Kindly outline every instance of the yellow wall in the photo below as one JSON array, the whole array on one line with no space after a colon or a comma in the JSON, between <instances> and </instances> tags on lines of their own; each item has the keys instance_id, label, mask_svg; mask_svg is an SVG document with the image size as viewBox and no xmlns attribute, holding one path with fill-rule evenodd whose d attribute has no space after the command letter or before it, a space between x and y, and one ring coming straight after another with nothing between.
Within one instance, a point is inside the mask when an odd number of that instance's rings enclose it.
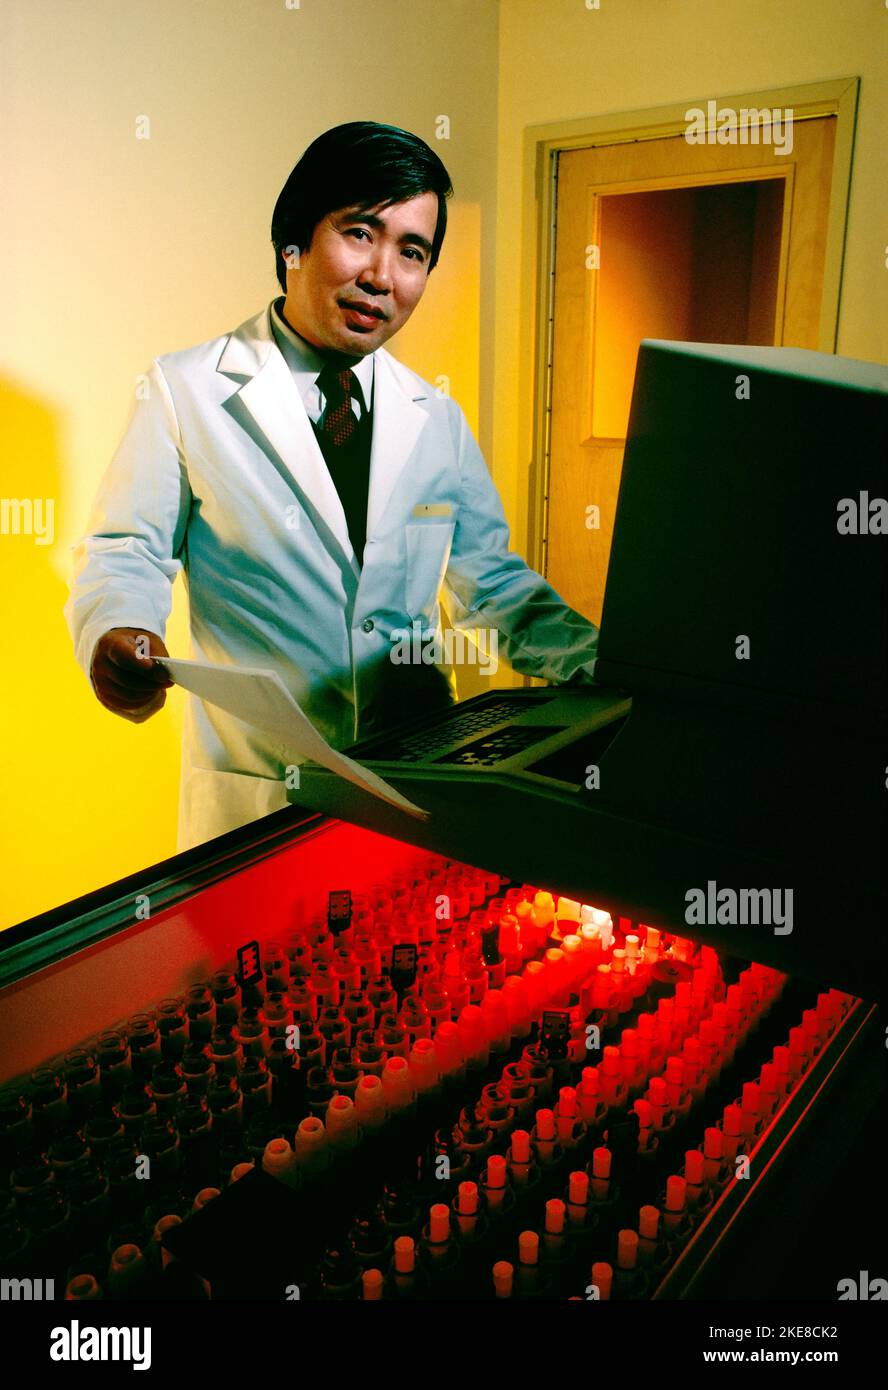
<instances>
[{"instance_id":1,"label":"yellow wall","mask_svg":"<svg viewBox=\"0 0 888 1390\"><path fill-rule=\"evenodd\" d=\"M301 5L188 0L97 0L45 10L27 0L5 0L0 27L3 54L4 214L0 222L3 322L0 338L0 415L4 497L55 499L55 543L38 547L33 536L0 535L0 668L3 674L1 926L9 925L164 858L175 851L181 696L173 692L162 715L136 727L102 710L75 664L63 617L73 543L82 532L96 484L121 434L137 376L155 356L231 330L278 293L268 232L272 209L284 180L306 145L325 128L353 119L374 119L412 129L438 150L455 183L444 253L415 316L391 349L428 379L450 376L452 392L477 428L481 355L481 224L492 225L494 194L497 6L469 0L372 0L303 0ZM166 641L172 652L188 654L183 596L180 591ZM136 140L136 118L150 116L151 140ZM435 121L444 114L451 122L450 139L437 141Z\"/></svg>"},{"instance_id":2,"label":"yellow wall","mask_svg":"<svg viewBox=\"0 0 888 1390\"><path fill-rule=\"evenodd\" d=\"M174 691L163 716L134 727L100 710L75 665L62 617L72 544L82 529L93 490L122 430L134 381L153 357L231 329L277 292L267 228L276 194L302 149L322 128L364 117L406 126L434 143L436 117L450 116L451 139L437 146L456 184L444 257L415 316L391 347L427 379L445 375L476 429L512 522L515 548L526 545L534 288L528 262L533 238L522 189L522 139L528 125L851 75L862 77L838 351L875 361L886 358L884 131L888 126L884 54L888 14L880 0L744 0L605 0L593 11L577 0L302 0L301 6L199 0L95 0L46 12L25 0L5 0L2 22L7 196L0 225L0 262L5 273L0 394L4 467L3 496L55 498L56 542L39 548L32 538L1 536L3 705L8 729L2 743L4 877L0 924L15 922L174 852L180 711ZM174 653L186 650L181 593L167 641ZM151 141L135 140L136 116L151 117Z\"/></svg>"}]
</instances>

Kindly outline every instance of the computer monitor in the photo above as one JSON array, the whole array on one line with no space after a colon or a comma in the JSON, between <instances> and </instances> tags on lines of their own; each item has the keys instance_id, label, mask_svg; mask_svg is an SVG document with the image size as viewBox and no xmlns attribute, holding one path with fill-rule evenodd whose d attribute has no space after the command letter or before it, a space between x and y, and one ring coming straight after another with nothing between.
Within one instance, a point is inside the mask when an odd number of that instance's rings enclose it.
<instances>
[{"instance_id":1,"label":"computer monitor","mask_svg":"<svg viewBox=\"0 0 888 1390\"><path fill-rule=\"evenodd\" d=\"M597 681L633 692L651 691L690 700L720 700L766 708L789 701L813 713L831 707L843 721L853 713L886 709L888 684L888 367L800 349L645 340L640 345L601 626Z\"/></svg>"}]
</instances>

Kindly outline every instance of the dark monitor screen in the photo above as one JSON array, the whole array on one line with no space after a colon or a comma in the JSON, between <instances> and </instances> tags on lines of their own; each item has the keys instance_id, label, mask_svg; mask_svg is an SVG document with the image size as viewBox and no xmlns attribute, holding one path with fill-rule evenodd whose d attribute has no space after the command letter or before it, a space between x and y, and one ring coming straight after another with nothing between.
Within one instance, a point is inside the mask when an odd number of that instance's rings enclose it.
<instances>
[{"instance_id":1,"label":"dark monitor screen","mask_svg":"<svg viewBox=\"0 0 888 1390\"><path fill-rule=\"evenodd\" d=\"M644 340L640 346L604 604L596 679L634 691L650 689L703 699L715 694L741 703L789 698L812 704L884 710L888 678L888 368L805 350Z\"/></svg>"}]
</instances>

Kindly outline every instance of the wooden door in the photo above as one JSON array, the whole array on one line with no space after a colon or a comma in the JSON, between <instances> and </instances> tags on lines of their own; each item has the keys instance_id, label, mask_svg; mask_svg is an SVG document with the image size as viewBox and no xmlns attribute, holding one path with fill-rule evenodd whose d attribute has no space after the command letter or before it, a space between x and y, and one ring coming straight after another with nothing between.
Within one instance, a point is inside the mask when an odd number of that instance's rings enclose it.
<instances>
[{"instance_id":1,"label":"wooden door","mask_svg":"<svg viewBox=\"0 0 888 1390\"><path fill-rule=\"evenodd\" d=\"M561 152L558 163L551 417L544 560L545 575L565 600L596 623L600 622L638 344L642 338L817 347L836 119L829 116L794 122L791 154L761 145L688 144L682 136Z\"/></svg>"}]
</instances>

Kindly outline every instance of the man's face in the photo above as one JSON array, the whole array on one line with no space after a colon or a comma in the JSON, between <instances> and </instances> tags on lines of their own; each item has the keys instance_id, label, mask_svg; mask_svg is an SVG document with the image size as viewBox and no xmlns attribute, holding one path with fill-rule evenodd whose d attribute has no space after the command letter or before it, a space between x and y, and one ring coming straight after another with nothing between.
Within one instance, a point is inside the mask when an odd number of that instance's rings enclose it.
<instances>
[{"instance_id":1,"label":"man's face","mask_svg":"<svg viewBox=\"0 0 888 1390\"><path fill-rule=\"evenodd\" d=\"M309 249L301 253L298 267L288 268L284 315L301 336L322 350L334 350L360 359L390 339L409 318L425 289L438 210L437 194L427 192L409 200L362 213L353 207L331 212L316 225Z\"/></svg>"}]
</instances>

